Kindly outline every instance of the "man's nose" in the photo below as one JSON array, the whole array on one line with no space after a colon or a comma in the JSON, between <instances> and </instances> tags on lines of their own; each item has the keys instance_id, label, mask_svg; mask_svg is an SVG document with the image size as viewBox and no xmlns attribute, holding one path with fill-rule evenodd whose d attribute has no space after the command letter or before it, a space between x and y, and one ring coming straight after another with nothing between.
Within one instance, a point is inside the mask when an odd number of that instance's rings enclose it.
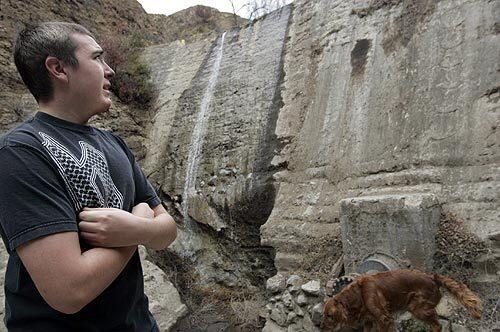
<instances>
[{"instance_id":1,"label":"man's nose","mask_svg":"<svg viewBox=\"0 0 500 332\"><path fill-rule=\"evenodd\" d=\"M104 63L105 66L104 69L105 78L109 79L113 77L115 74L114 70L105 62Z\"/></svg>"}]
</instances>

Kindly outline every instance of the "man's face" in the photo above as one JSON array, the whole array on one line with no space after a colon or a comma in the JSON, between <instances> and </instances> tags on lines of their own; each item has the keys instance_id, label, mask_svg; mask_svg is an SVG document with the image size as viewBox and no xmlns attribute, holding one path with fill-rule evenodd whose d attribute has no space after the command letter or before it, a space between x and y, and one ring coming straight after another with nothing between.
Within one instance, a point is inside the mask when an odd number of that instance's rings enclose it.
<instances>
[{"instance_id":1,"label":"man's face","mask_svg":"<svg viewBox=\"0 0 500 332\"><path fill-rule=\"evenodd\" d=\"M81 108L82 112L90 118L91 116L108 110L112 103L109 90L111 86L110 80L114 74L113 70L106 64L102 56L103 50L92 37L82 34L73 34L71 37L76 46L75 55L78 61L78 68L68 68L69 91L72 99L79 108Z\"/></svg>"}]
</instances>

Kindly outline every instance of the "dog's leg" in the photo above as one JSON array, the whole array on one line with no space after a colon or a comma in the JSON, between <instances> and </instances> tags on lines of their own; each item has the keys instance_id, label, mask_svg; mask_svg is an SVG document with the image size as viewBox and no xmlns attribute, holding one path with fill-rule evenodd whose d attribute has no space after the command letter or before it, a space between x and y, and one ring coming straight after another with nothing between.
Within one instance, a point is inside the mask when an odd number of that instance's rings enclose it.
<instances>
[{"instance_id":1,"label":"dog's leg","mask_svg":"<svg viewBox=\"0 0 500 332\"><path fill-rule=\"evenodd\" d=\"M391 313L386 309L390 307L389 306L386 300L381 293L376 290L372 291L374 292L370 292L371 296L364 298L365 302L365 306L372 316L374 317L378 332L396 332L396 328Z\"/></svg>"},{"instance_id":2,"label":"dog's leg","mask_svg":"<svg viewBox=\"0 0 500 332\"><path fill-rule=\"evenodd\" d=\"M432 302L421 296L415 296L411 301L408 306L409 310L416 318L429 325L431 329L431 332L441 332L442 327L438 320L438 316L435 308L436 304Z\"/></svg>"},{"instance_id":3,"label":"dog's leg","mask_svg":"<svg viewBox=\"0 0 500 332\"><path fill-rule=\"evenodd\" d=\"M431 329L431 332L441 332L442 328L441 324L439 323L437 314L435 310L436 309L429 309L425 310L418 310L412 313L416 318L429 325Z\"/></svg>"},{"instance_id":4,"label":"dog's leg","mask_svg":"<svg viewBox=\"0 0 500 332\"><path fill-rule=\"evenodd\" d=\"M373 323L372 321L365 321L363 327L363 332L370 332L372 331Z\"/></svg>"}]
</instances>

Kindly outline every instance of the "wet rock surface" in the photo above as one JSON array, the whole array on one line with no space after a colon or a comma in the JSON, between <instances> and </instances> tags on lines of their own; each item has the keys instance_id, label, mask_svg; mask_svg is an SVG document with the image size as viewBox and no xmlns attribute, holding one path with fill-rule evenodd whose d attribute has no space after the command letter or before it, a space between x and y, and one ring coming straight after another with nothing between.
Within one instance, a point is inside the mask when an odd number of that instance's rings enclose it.
<instances>
[{"instance_id":1,"label":"wet rock surface","mask_svg":"<svg viewBox=\"0 0 500 332\"><path fill-rule=\"evenodd\" d=\"M243 29L229 31L222 37L186 45L176 43L150 48L144 53L144 58L152 67L153 81L159 88L159 96L154 108L155 115L148 134L144 167L150 179L159 189L179 221L178 238L166 253L157 256L158 261L164 261L166 269L173 261L190 266L176 279L191 278L191 282L178 284L182 294L193 299L190 307L202 309L195 299L201 295L217 300L229 294L243 303L243 295L255 292L262 294L267 280L275 273L272 249L260 243L259 227L266 221L273 206L275 189L272 176L275 170L270 161L279 143L274 139L274 127L281 102L279 88L282 77L282 59L291 7L285 7ZM201 153L199 157L192 155L195 143L200 146ZM182 329L195 328L194 323L186 323ZM227 316L231 311L218 308ZM186 192L186 179L190 177L190 183ZM203 111L207 113L206 117L197 116Z\"/></svg>"}]
</instances>

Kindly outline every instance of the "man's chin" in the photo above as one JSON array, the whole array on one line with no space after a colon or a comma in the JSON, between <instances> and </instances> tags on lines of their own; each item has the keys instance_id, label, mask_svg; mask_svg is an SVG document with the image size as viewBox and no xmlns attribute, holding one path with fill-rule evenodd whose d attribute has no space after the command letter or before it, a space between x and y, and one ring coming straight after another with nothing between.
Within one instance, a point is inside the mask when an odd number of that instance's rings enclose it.
<instances>
[{"instance_id":1,"label":"man's chin","mask_svg":"<svg viewBox=\"0 0 500 332\"><path fill-rule=\"evenodd\" d=\"M103 104L101 109L100 109L98 113L102 113L107 111L112 107L113 103L111 99L109 98L107 98Z\"/></svg>"},{"instance_id":2,"label":"man's chin","mask_svg":"<svg viewBox=\"0 0 500 332\"><path fill-rule=\"evenodd\" d=\"M92 116L95 116L106 112L109 111L109 110L112 105L111 103L105 106L100 107L94 110L94 113L93 111Z\"/></svg>"}]
</instances>

